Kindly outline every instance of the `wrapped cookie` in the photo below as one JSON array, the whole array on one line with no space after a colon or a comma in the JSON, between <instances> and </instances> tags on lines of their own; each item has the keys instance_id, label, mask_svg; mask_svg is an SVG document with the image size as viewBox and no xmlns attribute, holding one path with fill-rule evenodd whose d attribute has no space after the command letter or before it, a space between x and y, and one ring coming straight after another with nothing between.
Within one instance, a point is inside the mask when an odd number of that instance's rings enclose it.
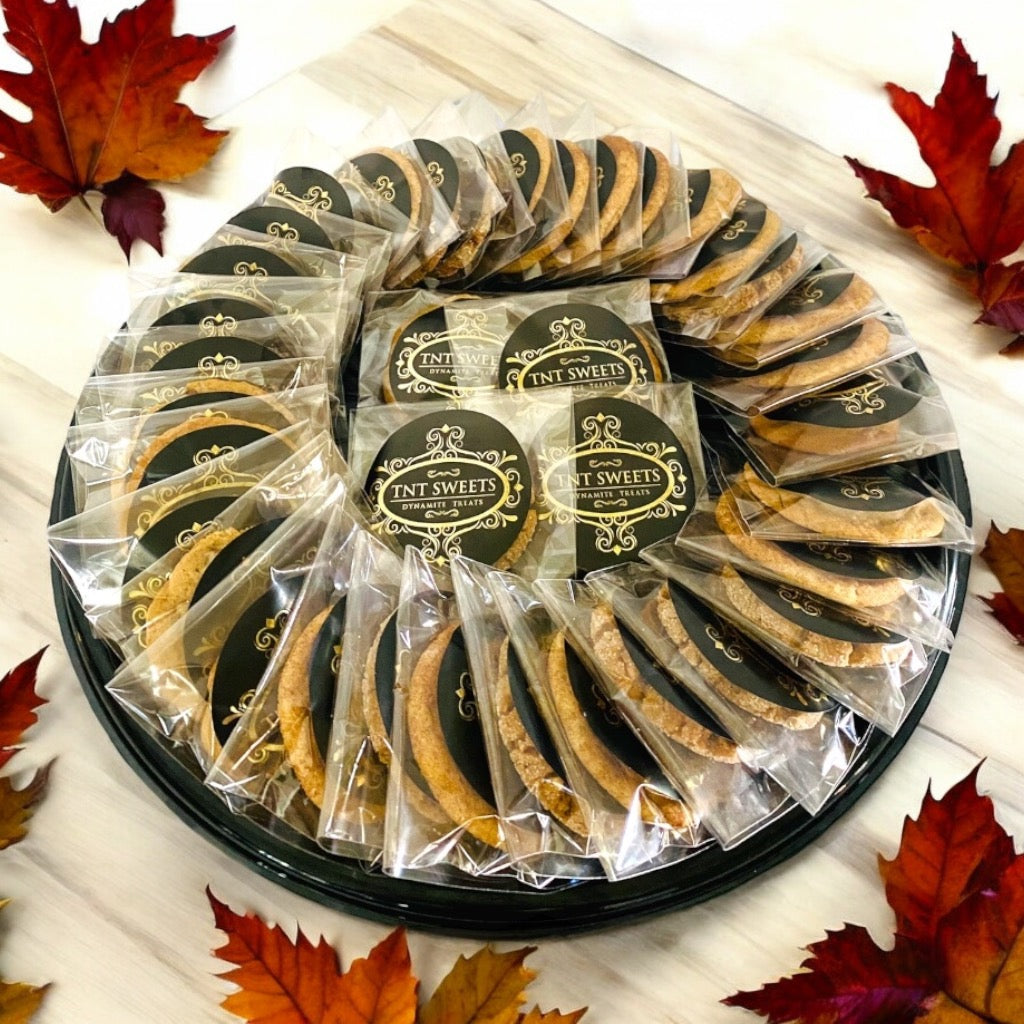
<instances>
[{"instance_id":1,"label":"wrapped cookie","mask_svg":"<svg viewBox=\"0 0 1024 1024\"><path fill-rule=\"evenodd\" d=\"M556 622L565 630L574 647L613 704L647 746L688 805L693 807L706 827L725 848L731 848L771 822L785 807L785 793L767 778L749 770L741 761L739 747L717 719L657 666L632 635L619 624L610 605L585 584L572 581L541 580L536 588Z\"/></svg>"},{"instance_id":2,"label":"wrapped cookie","mask_svg":"<svg viewBox=\"0 0 1024 1024\"><path fill-rule=\"evenodd\" d=\"M257 805L298 833L315 840L325 793L325 764L329 752L353 551L361 525L343 502L331 511L319 544L268 661L259 686L225 740L206 776L206 784L226 797L232 806Z\"/></svg>"},{"instance_id":3,"label":"wrapped cookie","mask_svg":"<svg viewBox=\"0 0 1024 1024\"><path fill-rule=\"evenodd\" d=\"M453 561L451 572L458 605L491 776L492 786L505 844L514 870L525 883L546 888L556 878L579 878L601 872L580 800L567 781L557 750L530 694L525 671L511 642L488 581L490 567L459 557Z\"/></svg>"},{"instance_id":4,"label":"wrapped cookie","mask_svg":"<svg viewBox=\"0 0 1024 1024\"><path fill-rule=\"evenodd\" d=\"M148 567L173 550L185 551L205 524L317 436L304 422L243 447L225 452L182 473L51 525L47 533L51 554L90 620L120 605L123 589Z\"/></svg>"},{"instance_id":5,"label":"wrapped cookie","mask_svg":"<svg viewBox=\"0 0 1024 1024\"><path fill-rule=\"evenodd\" d=\"M649 565L634 563L589 575L587 581L670 676L713 714L737 741L744 763L766 772L810 813L817 813L844 776L869 729L860 718L800 678L730 622Z\"/></svg>"},{"instance_id":6,"label":"wrapped cookie","mask_svg":"<svg viewBox=\"0 0 1024 1024\"><path fill-rule=\"evenodd\" d=\"M856 613L798 588L745 575L726 564L711 570L697 566L673 542L662 542L644 550L644 559L696 596L786 663L796 674L891 735L897 730L923 684L929 659L919 641L915 641L861 619Z\"/></svg>"},{"instance_id":7,"label":"wrapped cookie","mask_svg":"<svg viewBox=\"0 0 1024 1024\"><path fill-rule=\"evenodd\" d=\"M526 679L527 688L555 750L546 752L535 778L540 796L554 804L565 782L576 798L590 842L610 879L619 880L672 864L691 855L706 837L694 812L680 798L655 760L582 663L534 589L512 573L493 572L489 577L492 592ZM562 805L559 811L571 812L571 805ZM557 772L556 759L565 772ZM543 782L554 788L540 789Z\"/></svg>"},{"instance_id":8,"label":"wrapped cookie","mask_svg":"<svg viewBox=\"0 0 1024 1024\"><path fill-rule=\"evenodd\" d=\"M746 530L754 536L770 540L814 542L868 543L885 547L922 547L945 546L970 553L975 550L973 535L959 508L924 466L918 468L911 464L889 464L781 486L769 485L746 463L739 474L732 477L729 485Z\"/></svg>"},{"instance_id":9,"label":"wrapped cookie","mask_svg":"<svg viewBox=\"0 0 1024 1024\"><path fill-rule=\"evenodd\" d=\"M900 360L824 390L816 391L795 402L746 419L727 413L721 414L758 472L776 485L935 454L957 448L958 443L953 419L931 376L912 361Z\"/></svg>"},{"instance_id":10,"label":"wrapped cookie","mask_svg":"<svg viewBox=\"0 0 1024 1024\"><path fill-rule=\"evenodd\" d=\"M332 430L333 418L330 397L323 383L288 393L221 397L214 391L200 394L198 403L180 401L162 410L145 415L69 427L65 442L78 511L83 511L157 483L199 465L229 450L237 449L303 421L316 432Z\"/></svg>"},{"instance_id":11,"label":"wrapped cookie","mask_svg":"<svg viewBox=\"0 0 1024 1024\"><path fill-rule=\"evenodd\" d=\"M796 586L854 610L863 620L943 650L951 649L953 634L938 614L946 588L945 578L934 561L919 551L894 552L884 548L821 542L803 543L765 540L747 533L733 493L727 492L716 499L703 500L674 541L695 561L708 567L727 562L745 574Z\"/></svg>"},{"instance_id":12,"label":"wrapped cookie","mask_svg":"<svg viewBox=\"0 0 1024 1024\"><path fill-rule=\"evenodd\" d=\"M570 495L560 480L540 488L539 453L566 447L572 437L571 412L563 394L552 390L528 396L487 393L468 397L456 406L433 403L363 407L353 416L351 466L368 494L374 532L400 545L415 544L430 561L444 566L459 553L499 568L512 567L529 576L569 574L575 562L575 536L571 521L547 514L547 503L556 498L567 504Z\"/></svg>"},{"instance_id":13,"label":"wrapped cookie","mask_svg":"<svg viewBox=\"0 0 1024 1024\"><path fill-rule=\"evenodd\" d=\"M254 550L248 550L245 534L226 546L203 572L189 609L139 655L119 668L106 686L113 697L156 736L172 743L185 763L197 764L205 775L256 695L333 512L344 501L347 489L340 479L335 488L310 500L282 521Z\"/></svg>"},{"instance_id":14,"label":"wrapped cookie","mask_svg":"<svg viewBox=\"0 0 1024 1024\"><path fill-rule=\"evenodd\" d=\"M393 719L397 634L397 611L403 560L366 530L356 535L346 603L346 615L338 667L336 695L329 749L325 762L325 787L318 828L318 840L328 851L373 864L380 859L384 845L388 768L392 760L390 740Z\"/></svg>"},{"instance_id":15,"label":"wrapped cookie","mask_svg":"<svg viewBox=\"0 0 1024 1024\"><path fill-rule=\"evenodd\" d=\"M497 811L462 623L447 572L432 568L415 547L406 547L397 619L396 670L383 861L383 870L393 876L454 885L465 875L475 877L509 873L509 860Z\"/></svg>"}]
</instances>

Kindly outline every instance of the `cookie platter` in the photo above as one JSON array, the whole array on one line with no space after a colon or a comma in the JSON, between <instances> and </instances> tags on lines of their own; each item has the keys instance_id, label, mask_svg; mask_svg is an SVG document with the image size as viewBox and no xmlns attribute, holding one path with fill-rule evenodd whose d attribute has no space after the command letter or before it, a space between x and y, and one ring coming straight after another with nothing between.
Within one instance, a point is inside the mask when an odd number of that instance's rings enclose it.
<instances>
[{"instance_id":1,"label":"cookie platter","mask_svg":"<svg viewBox=\"0 0 1024 1024\"><path fill-rule=\"evenodd\" d=\"M123 756L177 814L222 848L291 889L357 914L441 931L492 937L582 932L709 899L795 854L849 809L909 738L941 676L964 599L970 545L968 489L946 409L903 326L865 281L718 170L686 171L676 141L662 132L604 133L577 119L555 127L537 102L500 126L473 98L407 135L379 124L335 173L291 167L169 279L142 285L130 320L106 347L83 394L58 471L50 517L54 591L64 641L92 706Z\"/></svg>"}]
</instances>

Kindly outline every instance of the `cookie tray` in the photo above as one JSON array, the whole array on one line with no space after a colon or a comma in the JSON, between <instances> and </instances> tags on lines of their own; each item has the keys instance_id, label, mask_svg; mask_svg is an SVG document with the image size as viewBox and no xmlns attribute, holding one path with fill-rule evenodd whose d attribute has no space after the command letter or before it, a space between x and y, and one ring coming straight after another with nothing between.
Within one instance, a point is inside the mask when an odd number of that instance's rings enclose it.
<instances>
[{"instance_id":1,"label":"cookie tray","mask_svg":"<svg viewBox=\"0 0 1024 1024\"><path fill-rule=\"evenodd\" d=\"M254 870L317 902L358 916L442 933L491 939L534 938L594 931L700 903L746 882L798 853L839 819L879 777L913 732L941 677L949 655L932 650L922 695L896 736L889 738L875 729L846 778L818 815L813 818L797 806L751 839L727 852L709 845L683 863L622 882L591 881L553 892L540 892L512 884L500 889L471 886L459 890L390 878L329 854L299 837L286 839L232 813L224 804L117 704L104 688L118 664L113 652L91 635L87 621L55 566L50 566L55 602L64 644L90 704L122 756L175 814L206 838ZM948 583L940 616L956 631L967 589L970 555L944 549L942 570ZM969 523L971 514L968 487L959 451L926 459L920 467L931 472L955 501ZM59 462L49 521L53 523L74 511L69 467L65 453Z\"/></svg>"}]
</instances>

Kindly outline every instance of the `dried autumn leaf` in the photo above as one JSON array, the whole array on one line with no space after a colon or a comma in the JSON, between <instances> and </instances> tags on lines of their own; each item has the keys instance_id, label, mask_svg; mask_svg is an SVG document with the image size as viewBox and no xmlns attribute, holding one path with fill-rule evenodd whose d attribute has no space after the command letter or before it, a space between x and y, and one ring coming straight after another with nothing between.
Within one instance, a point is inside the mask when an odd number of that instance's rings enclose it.
<instances>
[{"instance_id":1,"label":"dried autumn leaf","mask_svg":"<svg viewBox=\"0 0 1024 1024\"><path fill-rule=\"evenodd\" d=\"M29 783L20 790L14 789L9 777L0 777L0 851L21 841L27 834L27 823L44 792L52 765L52 762L37 771Z\"/></svg>"},{"instance_id":2,"label":"dried autumn leaf","mask_svg":"<svg viewBox=\"0 0 1024 1024\"><path fill-rule=\"evenodd\" d=\"M992 523L981 556L993 571L1004 590L989 598L983 598L1003 626L1014 636L1018 643L1024 644L1024 530L1013 528L1001 533Z\"/></svg>"},{"instance_id":3,"label":"dried autumn leaf","mask_svg":"<svg viewBox=\"0 0 1024 1024\"><path fill-rule=\"evenodd\" d=\"M37 670L45 648L6 673L0 681L0 768L1 770L20 748L22 734L38 720L34 711L47 702L38 696L35 691Z\"/></svg>"},{"instance_id":4,"label":"dried autumn leaf","mask_svg":"<svg viewBox=\"0 0 1024 1024\"><path fill-rule=\"evenodd\" d=\"M412 974L410 958L404 929L397 928L371 951L368 957L355 960L335 987L335 995L327 1019L332 1024L414 1024L416 1019L418 982Z\"/></svg>"},{"instance_id":5,"label":"dried autumn leaf","mask_svg":"<svg viewBox=\"0 0 1024 1024\"><path fill-rule=\"evenodd\" d=\"M506 953L497 953L487 945L468 958L461 955L422 1010L419 1018L420 1024L517 1024L519 1008L524 1000L523 990L535 976L535 972L523 966L523 961L536 947L526 947Z\"/></svg>"},{"instance_id":6,"label":"dried autumn leaf","mask_svg":"<svg viewBox=\"0 0 1024 1024\"><path fill-rule=\"evenodd\" d=\"M518 1024L576 1024L586 1012L586 1007L574 1011L568 1014L563 1014L557 1010L542 1013L537 1005L532 1010L519 1016Z\"/></svg>"},{"instance_id":7,"label":"dried autumn leaf","mask_svg":"<svg viewBox=\"0 0 1024 1024\"><path fill-rule=\"evenodd\" d=\"M914 185L895 175L868 167L851 157L846 160L865 185L869 196L882 204L900 227L910 230L921 246L970 273L969 285L985 306L981 321L1020 330L1012 325L1024 319L1024 296L1020 284L1024 262L1005 265L999 262L1017 251L1024 240L1024 146L1013 144L1002 163L992 165L993 152L1001 133L1001 124L995 113L996 100L987 94L987 76L981 75L959 37L954 35L950 64L934 105L929 106L916 94L889 82L886 86L892 106L916 138L922 158L935 177L933 187Z\"/></svg>"},{"instance_id":8,"label":"dried autumn leaf","mask_svg":"<svg viewBox=\"0 0 1024 1024\"><path fill-rule=\"evenodd\" d=\"M240 990L227 997L221 1004L226 1010L254 1024L315 1024L329 1019L327 1015L340 974L337 955L322 937L316 947L299 931L295 943L278 927L269 927L255 915L238 915L206 890L217 927L226 933L227 941L214 952L221 959L237 966L221 975L240 986Z\"/></svg>"},{"instance_id":9,"label":"dried autumn leaf","mask_svg":"<svg viewBox=\"0 0 1024 1024\"><path fill-rule=\"evenodd\" d=\"M929 787L917 819L906 818L898 853L891 861L879 856L879 870L885 885L886 897L896 916L897 933L928 947L935 941L940 921L969 895L994 886L1015 857L1013 840L996 821L992 799L978 794L976 784L979 767L950 789L941 800L934 798Z\"/></svg>"},{"instance_id":10,"label":"dried autumn leaf","mask_svg":"<svg viewBox=\"0 0 1024 1024\"><path fill-rule=\"evenodd\" d=\"M51 210L59 210L71 199L97 189L113 200L120 216L105 218L128 255L134 238L159 239L163 216L147 186L131 186L132 177L146 181L175 181L201 168L216 151L225 132L207 130L202 119L177 99L183 86L194 79L213 61L232 28L206 37L172 35L174 0L148 0L102 24L96 44L83 43L78 12L64 0L2 0L9 46L28 60L32 70L23 74L0 70L0 88L30 109L33 117L25 123L0 112L0 181L26 193L37 195Z\"/></svg>"},{"instance_id":11,"label":"dried autumn leaf","mask_svg":"<svg viewBox=\"0 0 1024 1024\"><path fill-rule=\"evenodd\" d=\"M0 1024L28 1024L41 1005L49 986L35 987L20 983L11 983L0 981Z\"/></svg>"}]
</instances>

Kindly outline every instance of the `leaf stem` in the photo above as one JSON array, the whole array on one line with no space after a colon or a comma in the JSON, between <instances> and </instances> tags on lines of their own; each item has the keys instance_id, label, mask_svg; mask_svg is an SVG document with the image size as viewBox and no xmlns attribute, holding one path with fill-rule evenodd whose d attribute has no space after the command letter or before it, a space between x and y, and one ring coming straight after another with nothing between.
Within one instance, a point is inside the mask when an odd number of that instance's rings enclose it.
<instances>
[{"instance_id":1,"label":"leaf stem","mask_svg":"<svg viewBox=\"0 0 1024 1024\"><path fill-rule=\"evenodd\" d=\"M78 198L81 203L100 227L104 227L101 220L99 216L87 200L84 193L79 193Z\"/></svg>"}]
</instances>

